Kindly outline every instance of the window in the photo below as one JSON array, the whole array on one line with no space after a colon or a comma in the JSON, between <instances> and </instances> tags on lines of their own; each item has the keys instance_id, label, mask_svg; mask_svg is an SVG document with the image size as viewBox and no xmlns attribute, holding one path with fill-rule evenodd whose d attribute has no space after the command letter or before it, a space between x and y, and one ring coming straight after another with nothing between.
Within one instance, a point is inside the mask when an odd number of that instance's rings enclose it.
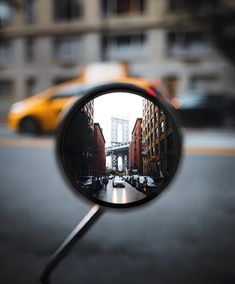
<instances>
[{"instance_id":1,"label":"window","mask_svg":"<svg viewBox=\"0 0 235 284\"><path fill-rule=\"evenodd\" d=\"M102 12L103 16L107 17L111 16L124 15L139 15L144 13L145 9L145 0L103 0L102 3Z\"/></svg>"},{"instance_id":2,"label":"window","mask_svg":"<svg viewBox=\"0 0 235 284\"><path fill-rule=\"evenodd\" d=\"M6 1L0 1L0 28L11 24L13 19L14 12L11 4Z\"/></svg>"},{"instance_id":3,"label":"window","mask_svg":"<svg viewBox=\"0 0 235 284\"><path fill-rule=\"evenodd\" d=\"M192 1L184 0L168 0L168 10L173 12L176 11L196 11L194 10L202 9L206 10L218 7L219 5L220 0L190 0Z\"/></svg>"},{"instance_id":4,"label":"window","mask_svg":"<svg viewBox=\"0 0 235 284\"><path fill-rule=\"evenodd\" d=\"M33 78L29 78L31 79L28 79L26 83L27 91L27 96L29 97L35 95L37 91L36 90L36 80Z\"/></svg>"},{"instance_id":5,"label":"window","mask_svg":"<svg viewBox=\"0 0 235 284\"><path fill-rule=\"evenodd\" d=\"M57 38L54 43L54 53L55 59L65 61L70 61L78 59L82 57L82 52L83 50L81 41L79 37L72 36L74 37L69 37Z\"/></svg>"},{"instance_id":6,"label":"window","mask_svg":"<svg viewBox=\"0 0 235 284\"><path fill-rule=\"evenodd\" d=\"M160 137L159 136L159 131L158 126L155 131L156 138Z\"/></svg>"},{"instance_id":7,"label":"window","mask_svg":"<svg viewBox=\"0 0 235 284\"><path fill-rule=\"evenodd\" d=\"M170 97L171 98L177 97L176 96L178 88L179 79L178 78L176 75L169 75L165 77L164 76L163 81L165 86L168 94Z\"/></svg>"},{"instance_id":8,"label":"window","mask_svg":"<svg viewBox=\"0 0 235 284\"><path fill-rule=\"evenodd\" d=\"M6 64L12 61L13 57L13 49L12 42L10 41L4 40L6 41L2 40L1 39L0 46L0 64Z\"/></svg>"},{"instance_id":9,"label":"window","mask_svg":"<svg viewBox=\"0 0 235 284\"><path fill-rule=\"evenodd\" d=\"M8 96L12 96L13 94L13 85L12 81L8 80L1 80L0 83L0 97Z\"/></svg>"},{"instance_id":10,"label":"window","mask_svg":"<svg viewBox=\"0 0 235 284\"><path fill-rule=\"evenodd\" d=\"M64 76L66 77L61 76L60 77L56 77L53 81L53 85L55 85L63 83L70 80L75 79L75 77L68 77Z\"/></svg>"},{"instance_id":11,"label":"window","mask_svg":"<svg viewBox=\"0 0 235 284\"><path fill-rule=\"evenodd\" d=\"M54 5L54 19L57 21L67 21L76 20L81 18L83 13L83 0L63 0L57 1L59 0L55 0L53 1Z\"/></svg>"},{"instance_id":12,"label":"window","mask_svg":"<svg viewBox=\"0 0 235 284\"><path fill-rule=\"evenodd\" d=\"M155 147L155 152L157 156L159 152L159 146L157 145L159 145L158 143Z\"/></svg>"},{"instance_id":13,"label":"window","mask_svg":"<svg viewBox=\"0 0 235 284\"><path fill-rule=\"evenodd\" d=\"M207 74L203 75L199 74L200 75L193 75L190 79L190 89L202 89L208 90L206 89L211 89L215 88L216 83L218 82L218 78L217 75L213 74Z\"/></svg>"},{"instance_id":14,"label":"window","mask_svg":"<svg viewBox=\"0 0 235 284\"><path fill-rule=\"evenodd\" d=\"M144 34L135 34L133 35L123 35L104 37L103 40L103 48L102 48L104 56L105 59L114 58L127 58L139 56L143 53L146 40L146 38Z\"/></svg>"},{"instance_id":15,"label":"window","mask_svg":"<svg viewBox=\"0 0 235 284\"><path fill-rule=\"evenodd\" d=\"M35 57L35 43L34 39L30 38L28 38L27 40L26 38L25 45L25 57L26 61L30 62L34 61Z\"/></svg>"},{"instance_id":16,"label":"window","mask_svg":"<svg viewBox=\"0 0 235 284\"><path fill-rule=\"evenodd\" d=\"M168 54L171 56L200 56L205 54L207 55L214 52L216 50L215 49L212 43L208 34L207 33L197 32L170 32L168 35Z\"/></svg>"},{"instance_id":17,"label":"window","mask_svg":"<svg viewBox=\"0 0 235 284\"><path fill-rule=\"evenodd\" d=\"M174 150L174 141L173 134L170 134L167 138L167 151L169 151L169 152L173 150Z\"/></svg>"},{"instance_id":18,"label":"window","mask_svg":"<svg viewBox=\"0 0 235 284\"><path fill-rule=\"evenodd\" d=\"M82 90L82 85L77 84L73 84L75 85L72 85L68 87L66 87L55 94L52 98L53 100L60 99L68 98L74 96L82 96L84 94Z\"/></svg>"},{"instance_id":19,"label":"window","mask_svg":"<svg viewBox=\"0 0 235 284\"><path fill-rule=\"evenodd\" d=\"M157 123L158 119L158 111L156 111L155 114L155 120Z\"/></svg>"},{"instance_id":20,"label":"window","mask_svg":"<svg viewBox=\"0 0 235 284\"><path fill-rule=\"evenodd\" d=\"M165 123L163 120L160 125L160 132L161 134L165 132Z\"/></svg>"},{"instance_id":21,"label":"window","mask_svg":"<svg viewBox=\"0 0 235 284\"><path fill-rule=\"evenodd\" d=\"M25 19L28 24L34 24L36 21L37 13L36 0L27 0L25 6Z\"/></svg>"},{"instance_id":22,"label":"window","mask_svg":"<svg viewBox=\"0 0 235 284\"><path fill-rule=\"evenodd\" d=\"M160 143L160 150L161 154L165 153L165 149L166 151L165 146L165 142L163 139Z\"/></svg>"}]
</instances>

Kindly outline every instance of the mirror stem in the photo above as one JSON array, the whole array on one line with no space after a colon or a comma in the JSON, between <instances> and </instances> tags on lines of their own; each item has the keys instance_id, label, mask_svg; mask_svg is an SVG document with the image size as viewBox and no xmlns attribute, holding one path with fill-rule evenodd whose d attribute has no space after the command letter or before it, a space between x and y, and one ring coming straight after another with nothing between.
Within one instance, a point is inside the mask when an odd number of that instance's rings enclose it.
<instances>
[{"instance_id":1,"label":"mirror stem","mask_svg":"<svg viewBox=\"0 0 235 284\"><path fill-rule=\"evenodd\" d=\"M97 205L94 205L85 217L78 224L59 247L51 257L48 262L43 271L40 277L40 284L49 284L50 282L50 277L52 273L63 259L66 257L72 248L77 242L80 239L84 236L89 229L98 219L104 212L103 208Z\"/></svg>"}]
</instances>

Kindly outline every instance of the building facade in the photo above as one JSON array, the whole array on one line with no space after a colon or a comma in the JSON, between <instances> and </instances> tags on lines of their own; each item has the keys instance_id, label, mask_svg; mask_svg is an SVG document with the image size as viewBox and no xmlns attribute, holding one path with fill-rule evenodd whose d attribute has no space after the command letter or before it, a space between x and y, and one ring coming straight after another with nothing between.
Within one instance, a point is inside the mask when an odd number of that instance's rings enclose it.
<instances>
[{"instance_id":1,"label":"building facade","mask_svg":"<svg viewBox=\"0 0 235 284\"><path fill-rule=\"evenodd\" d=\"M94 162L94 174L95 176L100 175L104 175L106 171L106 165L105 146L105 138L104 138L102 130L99 124L100 123L94 123L94 133L97 146L97 155Z\"/></svg>"},{"instance_id":2,"label":"building facade","mask_svg":"<svg viewBox=\"0 0 235 284\"><path fill-rule=\"evenodd\" d=\"M167 118L162 110L158 107L148 100L144 100L143 107L143 124L142 122L143 132L143 171L144 175L156 177L160 177L168 175L168 169L173 161L173 157L175 150L175 144L172 126L171 125L171 121Z\"/></svg>"},{"instance_id":3,"label":"building facade","mask_svg":"<svg viewBox=\"0 0 235 284\"><path fill-rule=\"evenodd\" d=\"M143 166L142 139L142 120L141 118L137 118L132 133L132 138L131 143L129 149L129 168L130 170L135 169L137 169L139 174L143 173Z\"/></svg>"},{"instance_id":4,"label":"building facade","mask_svg":"<svg viewBox=\"0 0 235 284\"><path fill-rule=\"evenodd\" d=\"M15 8L10 1L0 0L0 101L0 113L5 115L11 103L23 99L47 88L56 83L79 76L83 66L92 62L109 61L122 61L129 64L130 74L153 80L162 80L165 84L172 97L190 88L206 88L224 91L233 91L235 86L234 77L235 73L234 68L216 48L211 40L206 27L188 26L184 28L180 25L173 24L177 16L175 1L169 0L65 0L58 1L54 0L26 0L23 7Z\"/></svg>"}]
</instances>

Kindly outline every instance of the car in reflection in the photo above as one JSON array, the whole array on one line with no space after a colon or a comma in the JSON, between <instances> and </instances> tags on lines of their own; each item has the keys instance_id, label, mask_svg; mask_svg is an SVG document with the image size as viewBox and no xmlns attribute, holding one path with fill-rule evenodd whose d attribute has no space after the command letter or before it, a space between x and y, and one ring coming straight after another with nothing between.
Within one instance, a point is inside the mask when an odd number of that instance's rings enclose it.
<instances>
[{"instance_id":1,"label":"car in reflection","mask_svg":"<svg viewBox=\"0 0 235 284\"><path fill-rule=\"evenodd\" d=\"M99 177L91 176L82 176L77 178L77 184L79 188L79 190L81 189L85 190L88 194L93 194L97 192L103 188L103 185L101 179Z\"/></svg>"},{"instance_id":2,"label":"car in reflection","mask_svg":"<svg viewBox=\"0 0 235 284\"><path fill-rule=\"evenodd\" d=\"M137 178L136 185L137 186L135 186L137 190L145 192L151 192L151 191L156 189L157 188L157 184L155 183L154 179L148 176L140 176Z\"/></svg>"},{"instance_id":3,"label":"car in reflection","mask_svg":"<svg viewBox=\"0 0 235 284\"><path fill-rule=\"evenodd\" d=\"M115 176L113 180L113 187L125 187L125 182L122 177L116 176Z\"/></svg>"},{"instance_id":4,"label":"car in reflection","mask_svg":"<svg viewBox=\"0 0 235 284\"><path fill-rule=\"evenodd\" d=\"M234 110L235 106L235 101L234 97L229 95L215 92L204 91L200 90L189 90L180 96L172 100L173 105L177 111L182 122L183 126L190 127L216 126L235 125L235 114Z\"/></svg>"},{"instance_id":5,"label":"car in reflection","mask_svg":"<svg viewBox=\"0 0 235 284\"><path fill-rule=\"evenodd\" d=\"M91 176L80 176L82 177L78 177L76 182L79 187L80 188L86 190L88 192L92 191L94 190L94 186L93 186L95 181L95 177Z\"/></svg>"},{"instance_id":6,"label":"car in reflection","mask_svg":"<svg viewBox=\"0 0 235 284\"><path fill-rule=\"evenodd\" d=\"M130 185L134 187L136 187L136 183L139 176L140 175L132 175L129 180Z\"/></svg>"},{"instance_id":7,"label":"car in reflection","mask_svg":"<svg viewBox=\"0 0 235 284\"><path fill-rule=\"evenodd\" d=\"M130 184L130 180L131 176L130 175L126 175L124 178L126 182Z\"/></svg>"},{"instance_id":8,"label":"car in reflection","mask_svg":"<svg viewBox=\"0 0 235 284\"><path fill-rule=\"evenodd\" d=\"M153 177L152 178L157 185L159 185L163 182L164 178L164 177L161 171L159 171L158 174Z\"/></svg>"}]
</instances>

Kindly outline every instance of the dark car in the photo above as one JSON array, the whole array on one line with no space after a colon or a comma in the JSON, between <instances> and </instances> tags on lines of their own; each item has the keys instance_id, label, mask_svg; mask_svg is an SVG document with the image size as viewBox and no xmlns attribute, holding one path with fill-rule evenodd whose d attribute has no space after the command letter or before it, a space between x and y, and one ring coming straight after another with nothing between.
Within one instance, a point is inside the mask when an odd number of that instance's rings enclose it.
<instances>
[{"instance_id":1,"label":"dark car","mask_svg":"<svg viewBox=\"0 0 235 284\"><path fill-rule=\"evenodd\" d=\"M157 184L155 183L154 179L148 176L139 176L137 179L136 184L136 188L137 190L142 191L148 193L157 188Z\"/></svg>"},{"instance_id":2,"label":"dark car","mask_svg":"<svg viewBox=\"0 0 235 284\"><path fill-rule=\"evenodd\" d=\"M234 109L235 105L235 101L234 97L230 95L213 92L208 92L195 90L193 91L188 91L181 96L172 100L172 103L176 109L183 125L187 127L218 126L229 126L235 124L235 113Z\"/></svg>"},{"instance_id":3,"label":"dark car","mask_svg":"<svg viewBox=\"0 0 235 284\"><path fill-rule=\"evenodd\" d=\"M136 187L136 182L139 176L140 175L132 175L129 180L130 185L133 185L131 186Z\"/></svg>"},{"instance_id":4,"label":"dark car","mask_svg":"<svg viewBox=\"0 0 235 284\"><path fill-rule=\"evenodd\" d=\"M77 178L77 183L79 187L79 189L83 189L86 193L91 194L93 194L97 192L104 187L103 186L101 179L99 177L89 176L82 176Z\"/></svg>"}]
</instances>

